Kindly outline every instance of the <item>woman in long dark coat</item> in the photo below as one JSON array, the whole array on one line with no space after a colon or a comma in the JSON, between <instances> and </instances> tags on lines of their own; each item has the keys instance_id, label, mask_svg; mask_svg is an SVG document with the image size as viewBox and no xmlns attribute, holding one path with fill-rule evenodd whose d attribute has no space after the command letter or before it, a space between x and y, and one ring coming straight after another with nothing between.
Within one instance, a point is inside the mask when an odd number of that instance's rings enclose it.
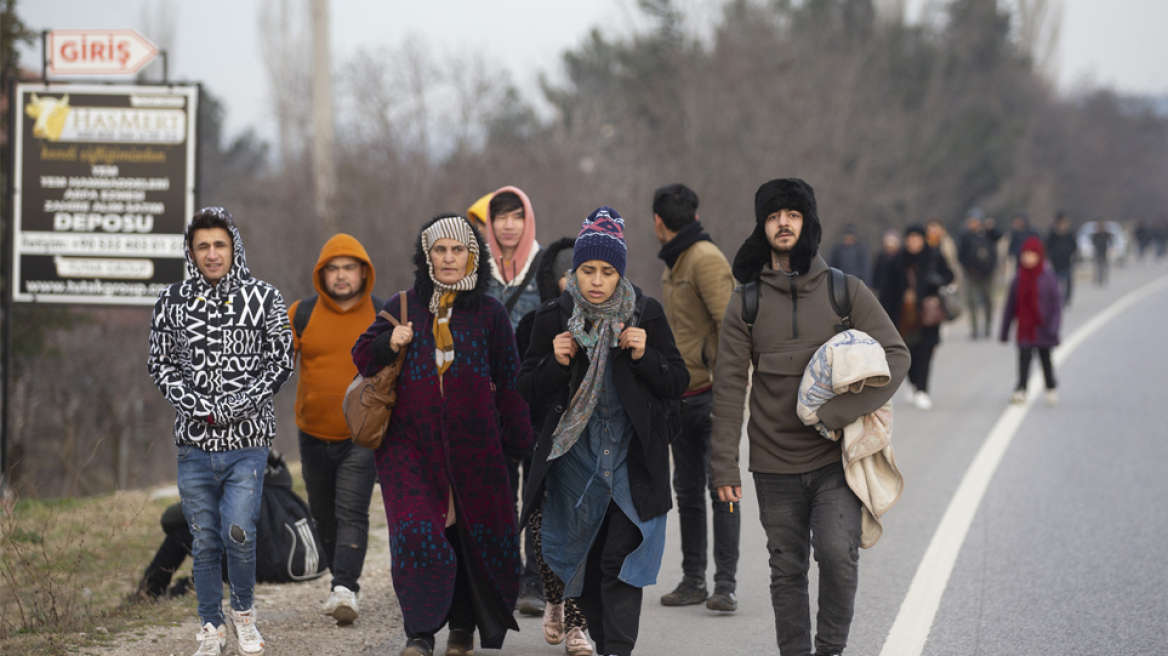
<instances>
[{"instance_id":1,"label":"woman in long dark coat","mask_svg":"<svg viewBox=\"0 0 1168 656\"><path fill-rule=\"evenodd\" d=\"M924 228L919 225L910 225L905 231L904 245L900 253L894 257L887 271L887 277L880 290L879 298L909 348L912 361L908 374L909 381L914 389L913 402L921 410L931 409L932 403L928 390L932 356L940 342L940 324L928 322L924 307L927 299L937 298L941 288L954 280L954 275L941 253L927 244Z\"/></svg>"},{"instance_id":2,"label":"woman in long dark coat","mask_svg":"<svg viewBox=\"0 0 1168 656\"><path fill-rule=\"evenodd\" d=\"M393 582L410 640L402 656L431 656L435 632L448 622L451 628L446 653L452 656L472 653L476 625L484 648L500 649L507 629L519 630L512 616L521 576L518 530L503 451L522 453L531 446L532 436L527 407L515 385L519 362L509 316L501 303L485 294L490 278L486 241L464 217L444 214L425 224L417 241L415 283L407 293L409 325L395 328L381 316L358 340L352 353L360 374L370 376L395 360L400 349L408 349L397 385L397 404L383 442L375 454L390 534ZM396 317L401 311L397 294L383 308Z\"/></svg>"},{"instance_id":3,"label":"woman in long dark coat","mask_svg":"<svg viewBox=\"0 0 1168 656\"><path fill-rule=\"evenodd\" d=\"M544 304L537 313L531 341L519 377L520 391L531 404L555 401L540 433L525 494L525 519L542 502L542 551L544 560L565 584L565 597L577 598L600 655L630 656L637 639L643 586L655 583L664 547L666 514L671 506L668 441L680 428L680 418L675 411L690 379L659 302L645 296L624 277L626 254L621 216L604 206L590 215L575 243L567 291L557 300Z\"/></svg>"}]
</instances>

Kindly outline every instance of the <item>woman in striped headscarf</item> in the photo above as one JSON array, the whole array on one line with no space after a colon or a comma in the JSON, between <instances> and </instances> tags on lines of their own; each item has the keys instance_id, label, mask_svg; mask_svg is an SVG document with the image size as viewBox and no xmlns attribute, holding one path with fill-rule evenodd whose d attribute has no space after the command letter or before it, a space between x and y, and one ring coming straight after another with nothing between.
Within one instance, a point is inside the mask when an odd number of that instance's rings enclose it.
<instances>
[{"instance_id":1,"label":"woman in striped headscarf","mask_svg":"<svg viewBox=\"0 0 1168 656\"><path fill-rule=\"evenodd\" d=\"M397 388L397 404L376 459L388 522L394 582L409 639L402 656L432 656L436 632L445 625L451 626L445 654L456 656L472 653L476 627L483 648L500 649L507 629L519 630L512 616L520 580L519 538L505 459L523 454L533 442L527 407L515 388L519 362L509 317L502 303L486 294L490 276L488 248L481 234L461 215L441 215L424 225L416 243L414 287L406 292L409 323L396 328L380 316L359 339L352 352L359 371L368 377L395 360L402 349L407 349ZM398 317L402 306L397 294L383 308Z\"/></svg>"}]
</instances>

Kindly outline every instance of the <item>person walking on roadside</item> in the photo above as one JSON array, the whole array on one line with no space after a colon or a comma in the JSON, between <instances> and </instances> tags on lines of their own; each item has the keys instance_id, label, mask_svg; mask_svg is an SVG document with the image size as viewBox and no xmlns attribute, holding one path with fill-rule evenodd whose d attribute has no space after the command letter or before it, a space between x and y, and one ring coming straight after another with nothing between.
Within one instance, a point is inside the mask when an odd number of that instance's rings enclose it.
<instances>
[{"instance_id":1,"label":"person walking on roadside","mask_svg":"<svg viewBox=\"0 0 1168 656\"><path fill-rule=\"evenodd\" d=\"M824 439L815 427L804 425L796 411L799 385L814 352L835 335L841 319L833 309L828 288L829 267L817 251L822 232L813 189L801 179L778 179L762 184L755 196L756 228L734 257L733 272L738 281L758 285L757 313L750 324L743 315L745 289L731 296L723 319L714 392L712 469L720 500L734 504L742 500L739 445L749 382L749 468L755 479L760 517L767 539L777 642L781 656L838 655L845 649L855 606L861 533L861 502L845 481L840 443ZM884 405L892 396L909 366L909 354L894 326L871 292L858 279L849 276L846 283L852 303L851 324L877 340L884 348L892 379L886 387L865 387L860 393L839 395L822 406L818 415L829 430L839 429ZM807 578L812 549L819 568L818 621L813 647Z\"/></svg>"},{"instance_id":2,"label":"person walking on roadside","mask_svg":"<svg viewBox=\"0 0 1168 656\"><path fill-rule=\"evenodd\" d=\"M855 276L866 284L871 284L871 270L869 264L870 259L868 249L859 239L855 227L848 223L843 229L839 241L832 250L829 260L829 266L841 270L846 274Z\"/></svg>"},{"instance_id":3,"label":"person walking on roadside","mask_svg":"<svg viewBox=\"0 0 1168 656\"><path fill-rule=\"evenodd\" d=\"M543 499L536 499L529 515L526 531L531 535L533 549L525 552L538 563L542 582L545 605L542 627L545 640L552 645L564 644L567 656L592 656L593 646L587 635L588 625L576 599L564 597L564 583L551 569L543 558L541 536ZM550 244L543 252L536 278L542 304L554 303L565 291L572 268L575 238L565 237ZM516 331L516 339L520 353L526 353L530 345L538 308L523 317ZM533 432L539 435L555 404L552 399L529 405Z\"/></svg>"},{"instance_id":4,"label":"person walking on roadside","mask_svg":"<svg viewBox=\"0 0 1168 656\"><path fill-rule=\"evenodd\" d=\"M354 237L338 233L325 243L312 272L316 296L293 302L288 311L293 327L294 348L300 366L295 409L302 468L310 510L321 534L325 557L332 574L330 593L322 610L342 625L355 622L359 611L359 582L367 550L369 527L369 507L376 475L373 451L353 443L342 410L345 391L357 373L350 354L351 346L382 310L382 302L372 296L377 274L365 249Z\"/></svg>"},{"instance_id":5,"label":"person walking on roadside","mask_svg":"<svg viewBox=\"0 0 1168 656\"><path fill-rule=\"evenodd\" d=\"M981 208L972 208L966 220L966 232L961 236L958 248L958 259L964 271L964 280L971 327L970 339L977 340L983 333L978 321L979 309L984 316L984 336L990 338L993 315L993 289L994 275L997 264L997 238L989 234L982 222L983 214Z\"/></svg>"},{"instance_id":6,"label":"person walking on roadside","mask_svg":"<svg viewBox=\"0 0 1168 656\"><path fill-rule=\"evenodd\" d=\"M525 486L525 519L542 503L542 551L544 560L565 585L565 596L578 599L600 655L630 656L637 641L643 586L655 584L664 549L666 517L671 506L668 443L680 428L680 413L675 411L689 382L689 376L660 303L644 295L625 276L627 254L622 217L606 205L587 217L573 247L573 272L560 299L542 306L536 316L532 337L519 377L519 389L531 404L556 403L543 426L535 452L531 477Z\"/></svg>"},{"instance_id":7,"label":"person walking on roadside","mask_svg":"<svg viewBox=\"0 0 1168 656\"><path fill-rule=\"evenodd\" d=\"M964 276L962 275L957 245L955 241L948 233L942 220L937 217L931 217L925 222L926 240L929 246L941 254L945 259L946 263L954 276L953 285L958 288L962 288Z\"/></svg>"},{"instance_id":8,"label":"person walking on roadside","mask_svg":"<svg viewBox=\"0 0 1168 656\"><path fill-rule=\"evenodd\" d=\"M515 330L523 317L536 309L541 302L536 276L542 256L542 250L535 237L536 233L535 215L529 197L517 187L506 186L490 194L487 203L487 216L483 226L492 256L490 260L491 277L487 293L503 303ZM516 608L523 615L539 617L545 613L545 603L539 567L531 558L527 557ZM514 501L518 506L522 472L530 472L530 455L507 459ZM534 544L530 529L525 529L523 554L532 554ZM522 358L524 352L520 349L518 357Z\"/></svg>"},{"instance_id":9,"label":"person walking on roadside","mask_svg":"<svg viewBox=\"0 0 1168 656\"><path fill-rule=\"evenodd\" d=\"M178 452L178 485L183 512L193 537L193 568L200 624L198 656L216 656L226 650L226 626L222 606L223 587L221 561L225 551L230 579L231 622L240 656L259 656L266 644L256 625L257 614L254 602L257 524L268 452L276 431L273 399L293 371L292 337L283 297L275 287L252 276L248 268L243 243L230 214L221 207L200 209L187 228L183 245L187 279L171 285L161 292L153 310L147 365L154 382L176 411L174 434Z\"/></svg>"},{"instance_id":10,"label":"person walking on roadside","mask_svg":"<svg viewBox=\"0 0 1168 656\"><path fill-rule=\"evenodd\" d=\"M351 354L360 374L369 377L395 361L402 349L407 349L396 389L397 400L383 441L374 454L387 516L392 562L391 572L408 639L402 656L432 656L436 631L448 624L447 656L472 655L476 626L483 649L501 649L507 629L519 630L512 614L520 582L519 537L505 461L506 456L527 451L532 439L527 406L515 388L519 362L511 322L502 304L486 294L490 274L487 242L464 216L444 213L425 223L416 241L414 284L406 293L408 323L395 327L380 315L358 339ZM400 293L385 304L391 315L401 312Z\"/></svg>"},{"instance_id":11,"label":"person walking on roadside","mask_svg":"<svg viewBox=\"0 0 1168 656\"><path fill-rule=\"evenodd\" d=\"M1095 222L1095 230L1091 236L1091 240L1093 248L1093 255L1095 266L1095 282L1098 287L1107 286L1109 275L1109 252L1114 242L1114 237L1108 229L1105 221L1099 220Z\"/></svg>"},{"instance_id":12,"label":"person walking on roadside","mask_svg":"<svg viewBox=\"0 0 1168 656\"><path fill-rule=\"evenodd\" d=\"M1062 296L1064 308L1069 306L1073 295L1074 277L1074 265L1078 252L1077 240L1072 228L1070 217L1061 211L1056 214L1055 223L1047 237L1046 250L1058 281Z\"/></svg>"},{"instance_id":13,"label":"person walking on roadside","mask_svg":"<svg viewBox=\"0 0 1168 656\"><path fill-rule=\"evenodd\" d=\"M912 361L908 371L912 403L920 410L929 410L933 406L929 392L929 383L932 357L940 341L940 325L946 320L939 296L940 288L953 282L953 275L942 255L927 245L924 227L911 224L905 231L904 248L892 264L890 282L880 300L909 349Z\"/></svg>"},{"instance_id":14,"label":"person walking on roadside","mask_svg":"<svg viewBox=\"0 0 1168 656\"><path fill-rule=\"evenodd\" d=\"M1033 352L1037 350L1043 369L1047 403L1052 406L1057 404L1057 388L1050 351L1059 344L1062 306L1058 281L1053 270L1045 260L1044 248L1040 239L1035 236L1026 240L1020 253L1018 273L1012 283L1003 312L1000 341L1007 343L1011 325L1017 319L1016 340L1019 351L1018 381L1010 401L1018 405L1026 402L1030 368Z\"/></svg>"},{"instance_id":15,"label":"person walking on roadside","mask_svg":"<svg viewBox=\"0 0 1168 656\"><path fill-rule=\"evenodd\" d=\"M879 299L883 288L887 285L889 278L889 268L892 262L899 253L902 246L902 240L899 231L893 230L886 230L882 237L881 250L872 269L870 288Z\"/></svg>"},{"instance_id":16,"label":"person walking on roadside","mask_svg":"<svg viewBox=\"0 0 1168 656\"><path fill-rule=\"evenodd\" d=\"M665 606L684 606L705 602L708 609L726 612L737 611L736 580L742 513L730 513L730 504L718 500L710 469L710 419L713 397L713 373L716 366L722 317L735 285L728 260L703 230L697 212L699 201L697 194L681 183L657 189L653 198L654 231L662 245L658 256L666 265L662 278L663 305L678 348L685 362L691 379L683 400L690 408L690 417L671 446L674 467L673 484L677 499L681 538L683 579L675 589L660 598ZM709 595L706 581L707 559L707 525L706 494L713 509L714 594Z\"/></svg>"},{"instance_id":17,"label":"person walking on roadside","mask_svg":"<svg viewBox=\"0 0 1168 656\"><path fill-rule=\"evenodd\" d=\"M1016 265L1023 245L1028 238L1038 234L1031 226L1028 214L1022 211L1018 211L1015 215L1012 221L1012 228L1009 241L1008 250L1009 262Z\"/></svg>"}]
</instances>

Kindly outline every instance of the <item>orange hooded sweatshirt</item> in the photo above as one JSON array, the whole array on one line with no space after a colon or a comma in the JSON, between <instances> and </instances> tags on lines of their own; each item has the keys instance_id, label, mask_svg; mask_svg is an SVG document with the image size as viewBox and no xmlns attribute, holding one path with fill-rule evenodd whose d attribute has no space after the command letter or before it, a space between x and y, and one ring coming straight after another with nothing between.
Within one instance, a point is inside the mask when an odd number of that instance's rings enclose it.
<instances>
[{"instance_id":1,"label":"orange hooded sweatshirt","mask_svg":"<svg viewBox=\"0 0 1168 656\"><path fill-rule=\"evenodd\" d=\"M337 234L327 241L314 268L314 284L318 297L310 318L300 338L293 332L294 348L300 365L295 407L296 423L303 432L326 441L350 440L350 433L343 416L342 404L345 391L357 373L351 354L351 348L358 338L373 322L381 308L375 308L371 298L376 279L374 268L363 246L354 238L346 234ZM339 256L351 257L366 263L367 275L359 302L348 310L342 310L325 291L322 279L322 269L332 259ZM288 309L289 318L293 319L301 301L297 300Z\"/></svg>"}]
</instances>

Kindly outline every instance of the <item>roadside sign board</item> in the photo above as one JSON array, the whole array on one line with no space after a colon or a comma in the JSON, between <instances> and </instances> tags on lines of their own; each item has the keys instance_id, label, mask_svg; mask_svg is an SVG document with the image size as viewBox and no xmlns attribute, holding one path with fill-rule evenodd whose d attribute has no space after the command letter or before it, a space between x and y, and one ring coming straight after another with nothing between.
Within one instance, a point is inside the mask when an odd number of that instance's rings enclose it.
<instances>
[{"instance_id":1,"label":"roadside sign board","mask_svg":"<svg viewBox=\"0 0 1168 656\"><path fill-rule=\"evenodd\" d=\"M152 305L161 289L184 278L183 232L194 211L198 86L189 85L87 85L34 83L14 86L13 253L13 300L20 302L83 303L127 305Z\"/></svg>"},{"instance_id":2,"label":"roadside sign board","mask_svg":"<svg viewBox=\"0 0 1168 656\"><path fill-rule=\"evenodd\" d=\"M70 30L51 30L48 35L48 73L55 76L86 75L133 75L155 58L159 49L149 40L133 29L85 30L74 29Z\"/></svg>"}]
</instances>

